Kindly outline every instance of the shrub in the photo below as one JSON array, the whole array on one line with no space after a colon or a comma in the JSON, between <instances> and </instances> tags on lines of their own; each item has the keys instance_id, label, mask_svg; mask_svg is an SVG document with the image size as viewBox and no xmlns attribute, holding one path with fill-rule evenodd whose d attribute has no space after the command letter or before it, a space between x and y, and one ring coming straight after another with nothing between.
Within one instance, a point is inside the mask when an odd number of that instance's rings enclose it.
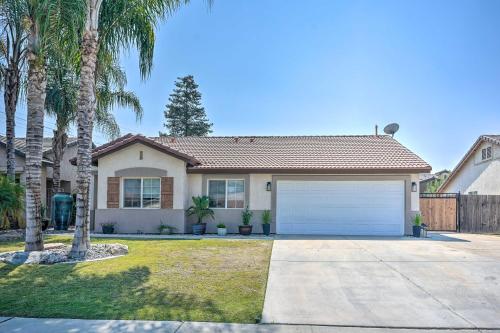
<instances>
[{"instance_id":1,"label":"shrub","mask_svg":"<svg viewBox=\"0 0 500 333\"><path fill-rule=\"evenodd\" d=\"M24 190L23 186L12 181L5 176L0 176L0 229L6 229L10 228L10 220L14 219L18 221L20 226L24 225Z\"/></svg>"},{"instance_id":2,"label":"shrub","mask_svg":"<svg viewBox=\"0 0 500 333\"><path fill-rule=\"evenodd\" d=\"M217 223L217 228L226 228L225 224L221 223L219 223L218 225Z\"/></svg>"},{"instance_id":3,"label":"shrub","mask_svg":"<svg viewBox=\"0 0 500 333\"><path fill-rule=\"evenodd\" d=\"M246 226L250 224L251 219L253 215L253 211L252 213L247 206L243 211L242 214L242 224Z\"/></svg>"},{"instance_id":4,"label":"shrub","mask_svg":"<svg viewBox=\"0 0 500 333\"><path fill-rule=\"evenodd\" d=\"M421 226L422 222L422 218L420 213L416 214L413 221L415 226Z\"/></svg>"},{"instance_id":5,"label":"shrub","mask_svg":"<svg viewBox=\"0 0 500 333\"><path fill-rule=\"evenodd\" d=\"M262 214L262 224L270 224L271 218L271 211L269 210L265 210Z\"/></svg>"},{"instance_id":6,"label":"shrub","mask_svg":"<svg viewBox=\"0 0 500 333\"><path fill-rule=\"evenodd\" d=\"M165 229L168 233L172 233L176 228L172 226L171 226L161 223L159 227L158 228L160 233L162 233Z\"/></svg>"},{"instance_id":7,"label":"shrub","mask_svg":"<svg viewBox=\"0 0 500 333\"><path fill-rule=\"evenodd\" d=\"M207 217L214 218L214 212L213 210L209 208L209 197L207 196L199 196L195 197L192 197L193 205L186 210L187 216L196 215L198 220L196 224L201 224L204 218Z\"/></svg>"}]
</instances>

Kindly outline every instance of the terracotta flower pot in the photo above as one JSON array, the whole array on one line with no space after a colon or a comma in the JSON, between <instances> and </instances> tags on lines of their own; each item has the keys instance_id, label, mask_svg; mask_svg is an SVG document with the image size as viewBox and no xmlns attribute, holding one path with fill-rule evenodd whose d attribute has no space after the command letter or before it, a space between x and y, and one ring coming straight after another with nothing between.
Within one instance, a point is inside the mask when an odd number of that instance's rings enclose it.
<instances>
[{"instance_id":1,"label":"terracotta flower pot","mask_svg":"<svg viewBox=\"0 0 500 333\"><path fill-rule=\"evenodd\" d=\"M248 236L249 235L252 233L252 225L241 225L243 226L239 226L239 233L242 235Z\"/></svg>"}]
</instances>

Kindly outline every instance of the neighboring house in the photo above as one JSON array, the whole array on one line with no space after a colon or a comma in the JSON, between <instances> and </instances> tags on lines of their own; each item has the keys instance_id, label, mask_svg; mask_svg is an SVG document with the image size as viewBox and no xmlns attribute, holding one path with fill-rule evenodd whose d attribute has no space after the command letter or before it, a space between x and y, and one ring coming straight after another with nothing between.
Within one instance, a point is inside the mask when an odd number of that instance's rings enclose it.
<instances>
[{"instance_id":1,"label":"neighboring house","mask_svg":"<svg viewBox=\"0 0 500 333\"><path fill-rule=\"evenodd\" d=\"M247 205L253 213L252 223L255 233L261 233L261 215L264 210L271 210L272 220L271 231L281 234L402 235L411 233L412 218L419 210L419 196L418 192L419 174L430 172L431 168L427 163L389 136L279 136L257 137L187 137L183 138L163 137L148 138L140 135L129 134L93 150L92 160L97 167L97 207L95 211L96 231L100 232L99 223L116 222L116 231L123 233L155 233L161 223L175 227L178 233L190 232L195 218L186 216L185 211L191 204L193 196L209 195L216 221L208 221L208 232L216 232L216 223L225 223L229 232L236 233L241 222L241 212Z\"/></svg>"},{"instance_id":2,"label":"neighboring house","mask_svg":"<svg viewBox=\"0 0 500 333\"><path fill-rule=\"evenodd\" d=\"M42 147L43 151L42 170L41 195L41 201L50 211L50 200L52 193L52 162L53 158L52 143L52 138L44 138ZM77 149L77 138L68 138L67 144L63 156L61 163L61 185L65 192L73 192L76 187L76 167L70 163L70 159L76 157ZM25 156L26 142L25 138L15 138L16 158L16 180L25 185ZM5 136L0 136L0 174L6 174L6 153Z\"/></svg>"},{"instance_id":3,"label":"neighboring house","mask_svg":"<svg viewBox=\"0 0 500 333\"><path fill-rule=\"evenodd\" d=\"M451 172L448 170L444 170L431 174L421 174L420 179L420 193L429 193L436 192L443 182L447 179Z\"/></svg>"},{"instance_id":4,"label":"neighboring house","mask_svg":"<svg viewBox=\"0 0 500 333\"><path fill-rule=\"evenodd\" d=\"M486 195L500 195L500 135L482 135L476 141L455 168L447 179L439 189L439 192L446 193L481 194Z\"/></svg>"}]
</instances>

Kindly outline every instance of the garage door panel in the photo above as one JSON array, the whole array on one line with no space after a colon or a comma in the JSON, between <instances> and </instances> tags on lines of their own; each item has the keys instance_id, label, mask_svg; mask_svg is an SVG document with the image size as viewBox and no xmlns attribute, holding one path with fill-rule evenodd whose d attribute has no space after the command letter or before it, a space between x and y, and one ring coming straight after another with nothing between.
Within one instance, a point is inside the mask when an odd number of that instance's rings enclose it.
<instances>
[{"instance_id":1,"label":"garage door panel","mask_svg":"<svg viewBox=\"0 0 500 333\"><path fill-rule=\"evenodd\" d=\"M376 235L380 236L395 235L400 235L400 231L399 226L394 225L388 226L385 224L355 225L349 224L336 224L334 232L331 233L325 232L325 228L324 224L310 223L304 223L298 224L283 224L280 231L281 234L302 234L325 235ZM367 228L369 228L370 232L366 232Z\"/></svg>"},{"instance_id":2,"label":"garage door panel","mask_svg":"<svg viewBox=\"0 0 500 333\"><path fill-rule=\"evenodd\" d=\"M401 235L404 231L404 181L278 181L277 192L277 233L292 234L335 234L358 235Z\"/></svg>"}]
</instances>

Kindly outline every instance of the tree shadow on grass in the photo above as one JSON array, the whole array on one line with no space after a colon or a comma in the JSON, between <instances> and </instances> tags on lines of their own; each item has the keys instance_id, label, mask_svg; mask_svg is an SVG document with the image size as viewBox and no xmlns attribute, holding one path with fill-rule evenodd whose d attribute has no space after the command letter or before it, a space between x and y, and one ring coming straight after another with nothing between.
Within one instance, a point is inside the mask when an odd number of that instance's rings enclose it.
<instances>
[{"instance_id":1,"label":"tree shadow on grass","mask_svg":"<svg viewBox=\"0 0 500 333\"><path fill-rule=\"evenodd\" d=\"M175 287L167 288L157 288L148 283L151 273L149 267L143 266L133 267L115 272L105 273L109 268L97 265L93 271L93 264L57 264L52 266L29 265L14 266L10 265L0 265L0 316L56 318L113 319L177 320L198 320L202 317L217 321L226 321L225 315L214 302L197 297L195 293L187 294L176 291Z\"/></svg>"}]
</instances>

